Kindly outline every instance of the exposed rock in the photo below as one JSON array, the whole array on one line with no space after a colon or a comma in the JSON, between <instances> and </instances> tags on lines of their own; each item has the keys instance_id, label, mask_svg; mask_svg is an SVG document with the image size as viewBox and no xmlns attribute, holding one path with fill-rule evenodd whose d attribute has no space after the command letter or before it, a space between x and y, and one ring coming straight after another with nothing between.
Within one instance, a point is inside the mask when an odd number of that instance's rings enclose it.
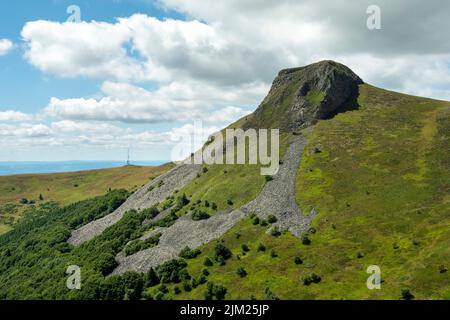
<instances>
[{"instance_id":1,"label":"exposed rock","mask_svg":"<svg viewBox=\"0 0 450 320\"><path fill-rule=\"evenodd\" d=\"M334 61L322 61L304 67L281 70L273 83L269 93L244 126L244 128L277 128L287 131L293 131L310 126L320 119L326 119L332 117L337 113L356 108L355 99L358 93L358 85L364 82L347 67Z\"/></svg>"},{"instance_id":2,"label":"exposed rock","mask_svg":"<svg viewBox=\"0 0 450 320\"><path fill-rule=\"evenodd\" d=\"M162 235L157 246L141 251L129 256L120 253L116 258L119 264L112 274L119 274L129 271L145 272L151 267L157 266L171 259L177 258L180 251L187 246L193 249L220 237L242 219L252 213L256 213L260 216L265 218L270 214L275 215L278 220L275 224L282 230L288 230L297 236L308 230L311 219L316 215L314 211L308 216L302 215L295 201L295 183L297 170L305 143L304 137L296 136L286 152L283 163L273 180L267 183L258 197L248 204L234 211L228 210L219 212L207 220L193 221L189 215L182 216L170 227L158 230Z\"/></svg>"},{"instance_id":3,"label":"exposed rock","mask_svg":"<svg viewBox=\"0 0 450 320\"><path fill-rule=\"evenodd\" d=\"M201 165L194 165L182 164L169 171L153 180L129 197L126 202L119 207L116 211L100 219L94 221L78 229L73 231L71 236L67 242L76 246L80 245L84 242L90 240L96 236L101 234L104 230L118 222L126 212L132 209L141 209L148 208L162 201L172 194L175 190L180 189L196 177L201 170ZM156 218L160 218L164 215L160 216Z\"/></svg>"}]
</instances>

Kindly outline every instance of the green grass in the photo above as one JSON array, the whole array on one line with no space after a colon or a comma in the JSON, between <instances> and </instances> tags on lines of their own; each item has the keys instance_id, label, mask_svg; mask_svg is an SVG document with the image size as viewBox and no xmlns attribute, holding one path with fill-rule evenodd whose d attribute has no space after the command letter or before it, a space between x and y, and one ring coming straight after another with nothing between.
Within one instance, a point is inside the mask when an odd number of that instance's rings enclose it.
<instances>
[{"instance_id":1,"label":"green grass","mask_svg":"<svg viewBox=\"0 0 450 320\"><path fill-rule=\"evenodd\" d=\"M182 189L177 194L181 194L185 193L190 200L190 204L177 214L184 214L190 211L194 204L201 200L202 202L194 206L208 213L213 214L218 211L228 208L236 209L256 198L262 189L265 183L265 176L260 175L260 165L222 165L207 165L208 172L203 173ZM291 135L287 134L280 134L280 160L284 154L288 145ZM205 200L211 204L216 203L217 209L213 210L212 206L206 207ZM232 201L232 205L228 204L228 200Z\"/></svg>"},{"instance_id":2,"label":"green grass","mask_svg":"<svg viewBox=\"0 0 450 320\"><path fill-rule=\"evenodd\" d=\"M449 264L450 249L450 203L449 199L450 163L450 103L398 94L364 85L360 89L360 110L341 114L329 121L320 121L314 129L307 132L308 139L297 181L297 201L307 213L313 206L320 212L314 222L317 233L311 236L314 245L310 249L314 255L318 254L327 264L317 268L320 274L333 277L345 286L336 284L322 285L324 292L320 297L373 298L397 299L402 287L408 287L417 298L450 298L450 279L448 273L439 274L439 265ZM357 290L355 283L363 284L366 277L365 270L371 264L380 265L383 279L382 290L370 291L363 286ZM361 259L355 258L359 251L365 254ZM321 149L321 153L314 153L315 148ZM414 245L413 240L418 241L419 245Z\"/></svg>"},{"instance_id":3,"label":"green grass","mask_svg":"<svg viewBox=\"0 0 450 320\"><path fill-rule=\"evenodd\" d=\"M235 255L223 266L204 267L203 262L206 256L212 256L215 242L201 247L202 255L188 261L188 270L192 276L199 277L203 268L207 268L210 273L208 280L225 286L228 290L226 299L267 299L266 288L281 299L400 299L402 288L409 288L417 299L450 299L450 273L439 273L439 267L444 264L448 269L450 262L450 103L404 95L362 85L359 98L360 109L338 115L333 119L322 121L302 133L309 137L297 178L296 195L300 207L307 213L314 207L319 211L313 223L314 233L309 234L311 245L303 245L300 240L287 233L274 237L266 233L267 227L254 226L249 219L240 222L221 238ZM367 268L371 265L378 265L381 269L382 282L381 290L367 290ZM190 291L175 295L170 285L166 299L203 299L206 285L202 285ZM302 278L314 272L322 278L319 284L303 285ZM240 266L246 270L247 276L241 278L236 272ZM249 245L250 251L242 257L242 243ZM259 242L266 246L266 252L256 252ZM297 265L293 262L296 256L300 256L304 264ZM205 181L204 190L215 185ZM275 259L269 255L273 249L278 255Z\"/></svg>"},{"instance_id":4,"label":"green grass","mask_svg":"<svg viewBox=\"0 0 450 320\"><path fill-rule=\"evenodd\" d=\"M89 198L101 195L111 189L119 189L134 190L146 183L151 179L163 173L174 165L168 164L156 167L134 166L126 166L118 168L65 173L39 174L0 176L0 234L4 233L10 230L11 226L4 223L5 217L13 217L15 223L22 215L27 206L19 203L22 198L36 201L36 205L47 202L56 202L62 206ZM6 207L12 205L16 205L14 212ZM44 200L38 199L41 194Z\"/></svg>"},{"instance_id":5,"label":"green grass","mask_svg":"<svg viewBox=\"0 0 450 320\"><path fill-rule=\"evenodd\" d=\"M309 91L306 97L307 101L314 107L318 107L321 103L325 97L325 95L324 93L319 91L312 90L310 91Z\"/></svg>"}]
</instances>

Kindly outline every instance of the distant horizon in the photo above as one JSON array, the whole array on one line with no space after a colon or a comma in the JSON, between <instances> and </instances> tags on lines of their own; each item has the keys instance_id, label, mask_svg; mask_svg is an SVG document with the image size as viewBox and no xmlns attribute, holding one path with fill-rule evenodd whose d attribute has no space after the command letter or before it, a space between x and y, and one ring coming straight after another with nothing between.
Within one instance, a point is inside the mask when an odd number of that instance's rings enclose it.
<instances>
[{"instance_id":1,"label":"distant horizon","mask_svg":"<svg viewBox=\"0 0 450 320\"><path fill-rule=\"evenodd\" d=\"M69 161L0 161L0 176L5 176L27 174L41 174L64 173L84 171L106 169L119 168L127 165L127 161L117 160L71 160ZM130 165L139 166L158 166L170 162L170 160L136 160L130 161Z\"/></svg>"}]
</instances>

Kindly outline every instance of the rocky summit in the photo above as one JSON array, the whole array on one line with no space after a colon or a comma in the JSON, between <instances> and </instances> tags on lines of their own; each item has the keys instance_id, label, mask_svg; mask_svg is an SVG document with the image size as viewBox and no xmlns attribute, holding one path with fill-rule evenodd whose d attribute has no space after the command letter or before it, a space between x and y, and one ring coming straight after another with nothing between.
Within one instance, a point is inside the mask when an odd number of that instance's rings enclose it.
<instances>
[{"instance_id":1,"label":"rocky summit","mask_svg":"<svg viewBox=\"0 0 450 320\"><path fill-rule=\"evenodd\" d=\"M310 126L321 119L328 119L341 112L357 108L356 99L358 92L358 85L363 84L362 79L346 66L330 60L326 60L306 66L281 70L276 77L268 94L254 113L250 116L243 128L279 128L283 131L293 131Z\"/></svg>"}]
</instances>

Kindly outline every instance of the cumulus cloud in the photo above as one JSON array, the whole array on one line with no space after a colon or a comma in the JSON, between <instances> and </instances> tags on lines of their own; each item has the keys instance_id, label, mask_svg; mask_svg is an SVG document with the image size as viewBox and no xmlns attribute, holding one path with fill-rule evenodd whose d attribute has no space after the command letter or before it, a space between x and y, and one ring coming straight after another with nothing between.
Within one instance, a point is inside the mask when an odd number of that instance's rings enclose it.
<instances>
[{"instance_id":1,"label":"cumulus cloud","mask_svg":"<svg viewBox=\"0 0 450 320\"><path fill-rule=\"evenodd\" d=\"M36 130L39 141L50 143L96 144L109 147L133 143L153 144L169 140L178 131L184 133L192 129L187 122L202 120L212 129L218 129L254 110L267 92L271 82L280 69L308 64L322 59L333 59L348 65L368 83L398 91L437 98L450 99L450 44L448 32L450 28L450 3L446 1L397 0L359 1L291 0L255 0L203 1L159 0L161 6L183 13L186 20L165 19L161 20L141 14L120 18L113 22L100 22L62 23L46 21L33 21L26 24L21 33L26 45L25 58L32 65L45 73L68 78L84 77L98 79L103 83L99 95L94 98L82 97L60 98L56 92L42 113L54 121L45 128L24 124L15 125L20 135L17 140L28 139L25 133ZM114 122L121 122L130 127L135 123L145 123L180 122L184 125L171 131L135 131L114 126ZM381 8L381 30L370 30L366 27L367 7L374 4ZM28 116L2 112L0 117L4 121L30 122ZM157 89L145 89L150 81ZM3 134L9 130L3 125Z\"/></svg>"},{"instance_id":2,"label":"cumulus cloud","mask_svg":"<svg viewBox=\"0 0 450 320\"><path fill-rule=\"evenodd\" d=\"M27 122L32 120L33 119L33 115L24 113L17 111L12 110L9 110L5 111L0 111L0 122Z\"/></svg>"},{"instance_id":3,"label":"cumulus cloud","mask_svg":"<svg viewBox=\"0 0 450 320\"><path fill-rule=\"evenodd\" d=\"M47 115L64 119L81 120L92 120L119 121L131 123L147 123L200 120L225 124L236 120L250 111L229 105L235 103L255 103L266 90L266 86L259 84L251 84L247 86L229 88L225 91L204 83L187 83L173 82L154 91L149 91L131 84L110 82L105 82L101 88L103 96L99 99L89 98L81 98L65 99L51 98L50 102L43 112Z\"/></svg>"},{"instance_id":4,"label":"cumulus cloud","mask_svg":"<svg viewBox=\"0 0 450 320\"><path fill-rule=\"evenodd\" d=\"M13 42L8 39L0 39L0 56L6 55L7 54L11 51L13 47Z\"/></svg>"}]
</instances>

